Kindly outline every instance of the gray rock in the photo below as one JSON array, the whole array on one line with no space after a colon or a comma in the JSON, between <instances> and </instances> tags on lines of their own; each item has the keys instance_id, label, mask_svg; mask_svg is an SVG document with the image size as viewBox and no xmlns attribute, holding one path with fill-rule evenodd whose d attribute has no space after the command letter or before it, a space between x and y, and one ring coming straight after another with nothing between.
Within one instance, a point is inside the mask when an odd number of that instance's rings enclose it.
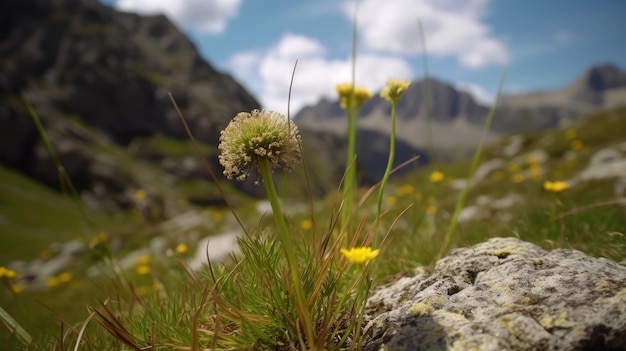
<instances>
[{"instance_id":1,"label":"gray rock","mask_svg":"<svg viewBox=\"0 0 626 351\"><path fill-rule=\"evenodd\" d=\"M519 135L514 135L508 138L507 143L502 150L502 155L508 158L512 157L518 154L526 141L526 137L521 134L517 134Z\"/></svg>"},{"instance_id":2,"label":"gray rock","mask_svg":"<svg viewBox=\"0 0 626 351\"><path fill-rule=\"evenodd\" d=\"M496 171L500 170L504 168L505 164L504 160L496 158L497 159L492 159L481 164L476 170L472 178L471 185L475 185L479 183L492 173Z\"/></svg>"},{"instance_id":3,"label":"gray rock","mask_svg":"<svg viewBox=\"0 0 626 351\"><path fill-rule=\"evenodd\" d=\"M192 270L199 270L210 261L213 262L220 262L228 259L229 255L235 255L239 254L238 237L241 233L237 231L224 232L224 233L208 237L199 241L197 250L194 256L186 262Z\"/></svg>"},{"instance_id":4,"label":"gray rock","mask_svg":"<svg viewBox=\"0 0 626 351\"><path fill-rule=\"evenodd\" d=\"M626 350L626 267L606 259L590 257L579 251L564 249L548 251L515 238L495 238L472 247L455 250L437 263L432 274L423 271L411 278L403 278L389 286L381 288L370 298L366 309L365 350Z\"/></svg>"}]
</instances>

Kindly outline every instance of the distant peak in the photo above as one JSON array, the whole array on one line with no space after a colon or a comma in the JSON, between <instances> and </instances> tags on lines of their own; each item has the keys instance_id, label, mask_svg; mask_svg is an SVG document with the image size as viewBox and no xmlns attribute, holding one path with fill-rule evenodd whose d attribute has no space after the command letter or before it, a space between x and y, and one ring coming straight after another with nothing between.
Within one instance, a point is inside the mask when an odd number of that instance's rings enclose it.
<instances>
[{"instance_id":1,"label":"distant peak","mask_svg":"<svg viewBox=\"0 0 626 351\"><path fill-rule=\"evenodd\" d=\"M596 91L602 91L626 86L626 73L614 64L607 63L600 65L594 66L589 69L574 83L579 88L584 88Z\"/></svg>"}]
</instances>

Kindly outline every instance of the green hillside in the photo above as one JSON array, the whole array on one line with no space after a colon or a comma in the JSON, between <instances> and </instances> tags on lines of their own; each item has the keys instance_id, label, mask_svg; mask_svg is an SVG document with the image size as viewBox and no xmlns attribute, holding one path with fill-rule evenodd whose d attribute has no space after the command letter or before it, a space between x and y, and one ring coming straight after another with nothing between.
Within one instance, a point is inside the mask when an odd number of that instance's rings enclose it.
<instances>
[{"instance_id":1,"label":"green hillside","mask_svg":"<svg viewBox=\"0 0 626 351\"><path fill-rule=\"evenodd\" d=\"M62 346L58 336L61 320L78 329L89 316L86 305L96 306L107 298L130 299L145 307L142 298L172 296L184 302L186 289L194 285L186 268L203 238L230 233L243 235L243 231L225 203L192 203L191 199L219 197L215 187L200 179L170 185L155 163L140 161L119 149L108 149L106 154L139 178L144 186L134 194L135 204L118 211L90 209L68 196L33 181L18 172L0 166L0 229L3 244L0 248L0 265L17 271L16 279L2 278L6 286L0 290L0 305L28 331L39 338L35 345L41 346L55 341L58 349L71 349L69 344ZM574 248L594 256L605 257L622 263L626 261L626 188L624 184L626 155L626 108L590 116L567 128L547 132L512 135L489 146L481 165L492 164L491 168L472 184L452 242L452 248L470 245L495 236L515 236L547 248ZM469 168L469 161L450 164L436 164L390 180L383 203L385 214L380 223L390 230L375 271L379 284L417 268L432 265L437 257ZM290 228L301 236L324 237L337 216L340 200L334 192L320 198L306 199L308 170L296 169L295 174L278 177ZM272 228L265 201L244 195L225 182L229 202L251 234ZM20 271L36 260L55 263L58 245L74 240L85 247L67 264L43 278L39 285L33 284ZM194 156L192 144L159 137L135 144L134 149L174 157ZM125 349L92 322L88 328L90 341L94 349ZM146 198L157 198L175 208L166 216L144 210L140 205ZM375 196L365 197L356 216L358 223L363 217L366 229L376 209ZM4 328L0 333L0 345L17 348L21 343ZM179 340L185 346L187 340L174 325L169 343ZM132 318L126 321L134 328L147 327ZM319 174L321 165L315 164L315 173ZM368 189L360 189L359 193L366 196ZM165 315L146 318L175 318ZM211 153L210 147L202 146L205 152ZM162 305L163 311L175 312ZM298 189L295 196L288 189Z\"/></svg>"}]
</instances>

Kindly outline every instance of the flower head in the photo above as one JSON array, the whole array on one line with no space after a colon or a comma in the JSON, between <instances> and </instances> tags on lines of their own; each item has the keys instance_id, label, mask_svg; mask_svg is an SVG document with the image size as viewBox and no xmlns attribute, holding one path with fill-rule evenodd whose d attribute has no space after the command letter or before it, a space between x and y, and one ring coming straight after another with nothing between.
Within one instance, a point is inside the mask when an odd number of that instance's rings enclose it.
<instances>
[{"instance_id":1,"label":"flower head","mask_svg":"<svg viewBox=\"0 0 626 351\"><path fill-rule=\"evenodd\" d=\"M187 245L183 243L179 243L176 247L175 249L178 254L185 254L188 250L188 249Z\"/></svg>"},{"instance_id":2,"label":"flower head","mask_svg":"<svg viewBox=\"0 0 626 351\"><path fill-rule=\"evenodd\" d=\"M16 278L17 277L17 273L13 270L5 267L4 266L0 266L0 279L2 279L4 278L8 280L12 280Z\"/></svg>"},{"instance_id":3,"label":"flower head","mask_svg":"<svg viewBox=\"0 0 626 351\"><path fill-rule=\"evenodd\" d=\"M346 248L341 248L341 252L350 262L358 264L363 263L372 259L376 257L380 253L379 249L374 250L370 247L361 247L357 248L353 248L349 250L345 249Z\"/></svg>"},{"instance_id":4,"label":"flower head","mask_svg":"<svg viewBox=\"0 0 626 351\"><path fill-rule=\"evenodd\" d=\"M380 96L388 101L393 104L396 104L407 89L410 83L410 80L399 80L394 78L390 78L387 83L387 84L383 89L380 94Z\"/></svg>"},{"instance_id":5,"label":"flower head","mask_svg":"<svg viewBox=\"0 0 626 351\"><path fill-rule=\"evenodd\" d=\"M301 160L300 137L297 126L283 115L277 112L261 110L253 110L249 113L245 112L238 113L227 127L221 132L219 148L220 152L219 162L225 169L223 173L229 179L245 180L251 169L261 160L267 160L272 167L279 167L286 171L292 170L294 164Z\"/></svg>"},{"instance_id":6,"label":"flower head","mask_svg":"<svg viewBox=\"0 0 626 351\"><path fill-rule=\"evenodd\" d=\"M444 179L444 175L442 172L438 171L433 171L429 176L429 181L432 183L436 183L441 181Z\"/></svg>"},{"instance_id":7,"label":"flower head","mask_svg":"<svg viewBox=\"0 0 626 351\"><path fill-rule=\"evenodd\" d=\"M569 186L568 182L562 181L545 181L543 185L544 189L548 191L555 192L560 192L568 188Z\"/></svg>"},{"instance_id":8,"label":"flower head","mask_svg":"<svg viewBox=\"0 0 626 351\"><path fill-rule=\"evenodd\" d=\"M353 85L350 83L341 83L336 85L336 90L339 96L340 100L340 104L342 108L347 109L349 100L352 94L354 94L355 103L357 108L361 107L365 101L371 98L372 94L367 88L359 86L355 86L353 92Z\"/></svg>"}]
</instances>

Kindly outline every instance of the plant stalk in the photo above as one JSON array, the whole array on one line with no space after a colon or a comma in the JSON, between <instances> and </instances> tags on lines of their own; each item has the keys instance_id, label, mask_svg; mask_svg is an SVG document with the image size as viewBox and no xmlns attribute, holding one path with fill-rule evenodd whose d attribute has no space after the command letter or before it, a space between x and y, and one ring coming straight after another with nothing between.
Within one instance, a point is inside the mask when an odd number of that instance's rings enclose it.
<instances>
[{"instance_id":1,"label":"plant stalk","mask_svg":"<svg viewBox=\"0 0 626 351\"><path fill-rule=\"evenodd\" d=\"M295 246L291 237L283 215L271 172L271 168L268 160L262 159L258 163L258 167L264 182L267 195L271 205L275 221L278 228L279 239L281 240L284 253L286 257L294 289L297 307L299 312L300 321L303 323L307 340L311 343L315 342L312 323L301 284L297 259L294 252Z\"/></svg>"}]
</instances>

